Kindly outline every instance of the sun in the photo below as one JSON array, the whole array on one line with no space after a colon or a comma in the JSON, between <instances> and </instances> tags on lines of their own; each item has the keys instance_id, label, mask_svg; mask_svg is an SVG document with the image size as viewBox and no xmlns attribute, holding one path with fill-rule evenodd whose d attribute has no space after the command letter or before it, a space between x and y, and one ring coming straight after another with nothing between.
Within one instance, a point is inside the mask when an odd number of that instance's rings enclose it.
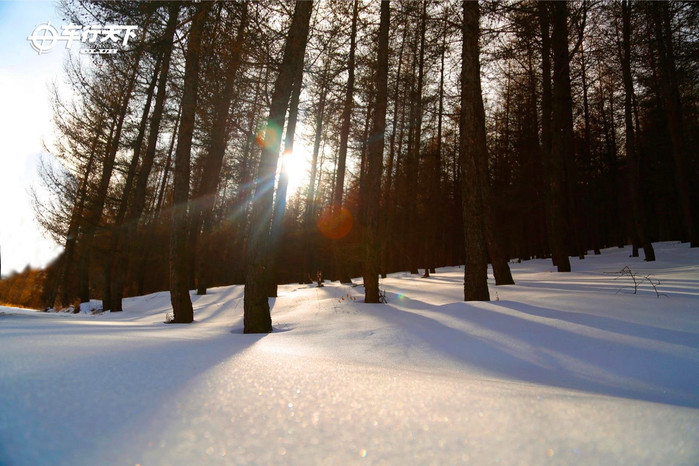
<instances>
[{"instance_id":1,"label":"sun","mask_svg":"<svg viewBox=\"0 0 699 466\"><path fill-rule=\"evenodd\" d=\"M308 183L308 176L309 162L307 159L308 152L304 146L300 144L295 144L294 150L290 153L283 153L280 158L278 170L281 171L283 167L288 176L289 181L287 191L287 197L293 195L299 188Z\"/></svg>"}]
</instances>

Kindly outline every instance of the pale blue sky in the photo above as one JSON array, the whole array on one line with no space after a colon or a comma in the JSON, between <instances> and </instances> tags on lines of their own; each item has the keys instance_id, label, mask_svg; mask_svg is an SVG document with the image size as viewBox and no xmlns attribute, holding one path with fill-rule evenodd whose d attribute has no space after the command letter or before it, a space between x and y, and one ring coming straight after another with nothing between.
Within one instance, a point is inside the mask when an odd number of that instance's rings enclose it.
<instances>
[{"instance_id":1,"label":"pale blue sky","mask_svg":"<svg viewBox=\"0 0 699 466\"><path fill-rule=\"evenodd\" d=\"M51 120L48 87L54 79L61 79L62 62L67 52L59 45L48 53L38 55L32 48L27 38L38 24L48 21L58 25L63 24L52 1L0 1L0 246L2 250L2 275L22 269L28 264L34 267L44 266L56 257L61 249L44 235L35 221L28 191L30 186L37 183L37 163L43 151L42 140L51 138Z\"/></svg>"}]
</instances>

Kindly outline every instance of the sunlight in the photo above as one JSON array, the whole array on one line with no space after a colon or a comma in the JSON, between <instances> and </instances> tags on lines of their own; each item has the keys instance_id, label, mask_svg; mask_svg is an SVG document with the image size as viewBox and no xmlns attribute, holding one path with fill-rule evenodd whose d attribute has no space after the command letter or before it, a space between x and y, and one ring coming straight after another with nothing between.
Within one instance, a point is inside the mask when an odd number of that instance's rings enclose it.
<instances>
[{"instance_id":1,"label":"sunlight","mask_svg":"<svg viewBox=\"0 0 699 466\"><path fill-rule=\"evenodd\" d=\"M289 178L289 182L287 192L287 198L295 194L297 190L308 182L308 175L309 161L306 159L309 153L306 147L302 144L296 142L295 149L290 153L283 153L280 157L278 172L281 172L282 166Z\"/></svg>"}]
</instances>

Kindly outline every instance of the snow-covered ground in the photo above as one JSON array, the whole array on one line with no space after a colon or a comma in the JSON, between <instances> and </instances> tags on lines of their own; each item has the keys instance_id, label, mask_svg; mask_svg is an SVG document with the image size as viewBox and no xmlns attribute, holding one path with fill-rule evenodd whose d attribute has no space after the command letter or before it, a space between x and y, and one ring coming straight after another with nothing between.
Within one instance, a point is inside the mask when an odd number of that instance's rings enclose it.
<instances>
[{"instance_id":1,"label":"snow-covered ground","mask_svg":"<svg viewBox=\"0 0 699 466\"><path fill-rule=\"evenodd\" d=\"M382 282L389 304L369 305L361 303L363 289L333 283L321 288L303 285L283 285L271 311L275 332L266 336L242 334L243 286L215 288L207 296L193 296L196 323L189 325L164 325L170 297L164 292L126 300L123 314L69 315L0 308L0 464L235 464L239 463L346 464L373 463L408 464L699 464L699 251L677 243L657 243L655 264L628 257L630 249L609 249L581 261L573 260L573 274L555 274L549 260L537 260L511 265L517 286L491 287L491 303L462 303L463 268L442 268L428 280L398 272ZM650 274L660 281L658 298L647 280L634 296L630 278L610 274L627 265L641 277Z\"/></svg>"}]
</instances>

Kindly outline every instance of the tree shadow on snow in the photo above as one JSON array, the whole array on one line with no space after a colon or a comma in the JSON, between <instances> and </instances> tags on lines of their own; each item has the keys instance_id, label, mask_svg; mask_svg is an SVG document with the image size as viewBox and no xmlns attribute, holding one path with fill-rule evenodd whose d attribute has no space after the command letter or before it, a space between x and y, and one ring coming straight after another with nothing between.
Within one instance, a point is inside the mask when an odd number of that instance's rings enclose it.
<instances>
[{"instance_id":1,"label":"tree shadow on snow","mask_svg":"<svg viewBox=\"0 0 699 466\"><path fill-rule=\"evenodd\" d=\"M699 376L697 351L699 335L688 332L660 328L577 312L567 312L510 302L491 302L476 306L465 303L454 303L438 306L389 294L389 303L400 303L401 309L388 305L371 313L400 327L409 337L422 340L435 350L460 363L479 368L488 373L510 379L633 399L699 408Z\"/></svg>"},{"instance_id":2,"label":"tree shadow on snow","mask_svg":"<svg viewBox=\"0 0 699 466\"><path fill-rule=\"evenodd\" d=\"M0 406L22 394L24 402L12 409L27 426L27 435L35 436L20 442L39 446L22 457L29 464L40 464L49 458L64 458L66 463L90 463L89 458L105 463L138 463L140 458L125 458L121 446L149 442L141 437L144 426L157 421L163 413L177 413L180 405L187 402L192 385L206 372L222 364L234 361L237 356L264 338L265 334L233 335L224 330L217 335L197 336L183 326L118 324L99 325L103 322L49 319L45 325L25 331L3 328L4 343L26 347L23 368L7 375L12 385L0 394ZM32 346L32 338L45 340L41 345ZM101 405L96 416L94 409L95 403ZM90 433L89 442L85 442L85 432ZM226 365L235 371L237 364Z\"/></svg>"}]
</instances>

